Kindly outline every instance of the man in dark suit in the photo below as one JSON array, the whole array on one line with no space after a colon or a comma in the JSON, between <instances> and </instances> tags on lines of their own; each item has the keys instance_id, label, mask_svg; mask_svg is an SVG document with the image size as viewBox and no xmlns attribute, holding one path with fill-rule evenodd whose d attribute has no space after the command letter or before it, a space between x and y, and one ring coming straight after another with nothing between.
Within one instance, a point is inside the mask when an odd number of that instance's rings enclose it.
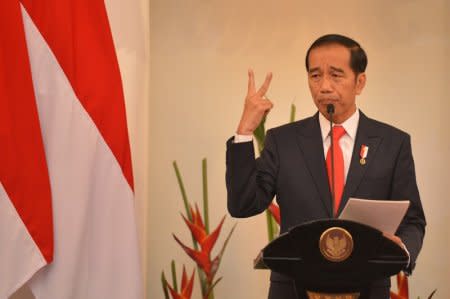
<instances>
[{"instance_id":1,"label":"man in dark suit","mask_svg":"<svg viewBox=\"0 0 450 299\"><path fill-rule=\"evenodd\" d=\"M306 54L306 67L311 94L318 111L314 116L267 131L264 149L260 157L256 160L251 136L263 117L269 112L273 105L265 96L273 75L268 73L262 87L256 90L253 71L249 71L248 91L242 116L235 137L228 140L226 157L227 169L226 178L228 194L228 210L233 217L248 217L264 212L276 194L281 213L281 232L306 221L336 217L350 197L373 199L410 200L410 206L395 235L384 234L409 253L410 261L405 272L411 273L422 245L425 229L425 219L418 191L409 135L393 127L366 117L356 106L356 96L360 94L365 86L367 59L365 52L356 41L341 35L327 35L315 40ZM340 138L335 140L338 158L342 165L337 171L337 181L342 180L341 188L335 184L335 198L333 203L327 167L330 145L329 115L326 108L330 104L334 104L333 130L342 131ZM272 273L269 299L297 299L292 280L278 273ZM362 292L361 298L389 299L390 280L386 279L374 283ZM305 298L304 290L298 290L300 298Z\"/></svg>"}]
</instances>

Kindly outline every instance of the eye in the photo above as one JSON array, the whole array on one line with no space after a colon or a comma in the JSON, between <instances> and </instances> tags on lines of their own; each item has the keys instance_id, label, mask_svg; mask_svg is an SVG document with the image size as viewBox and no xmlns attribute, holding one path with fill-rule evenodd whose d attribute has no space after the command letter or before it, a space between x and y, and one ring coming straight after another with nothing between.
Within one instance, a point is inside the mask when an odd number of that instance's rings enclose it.
<instances>
[{"instance_id":1,"label":"eye","mask_svg":"<svg viewBox=\"0 0 450 299\"><path fill-rule=\"evenodd\" d=\"M320 78L320 74L316 73L311 73L310 76L311 79L316 80Z\"/></svg>"},{"instance_id":2,"label":"eye","mask_svg":"<svg viewBox=\"0 0 450 299\"><path fill-rule=\"evenodd\" d=\"M345 76L342 73L338 72L334 72L330 74L332 80L336 82L342 81L340 80Z\"/></svg>"}]
</instances>

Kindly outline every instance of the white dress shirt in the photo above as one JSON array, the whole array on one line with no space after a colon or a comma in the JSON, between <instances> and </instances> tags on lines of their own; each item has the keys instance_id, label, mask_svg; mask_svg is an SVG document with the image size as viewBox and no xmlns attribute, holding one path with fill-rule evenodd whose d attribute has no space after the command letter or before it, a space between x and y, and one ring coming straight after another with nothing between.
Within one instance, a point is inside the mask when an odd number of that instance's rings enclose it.
<instances>
[{"instance_id":1,"label":"white dress shirt","mask_svg":"<svg viewBox=\"0 0 450 299\"><path fill-rule=\"evenodd\" d=\"M349 118L341 124L338 124L339 125L344 127L346 133L340 138L339 143L343 153L344 163L344 170L345 178L344 182L346 182L351 160L356 137L360 114L358 109L356 109L356 112ZM319 112L319 121L322 137L324 152L325 159L327 154L331 142L330 131L330 122ZM337 125L333 123L333 126Z\"/></svg>"}]
</instances>

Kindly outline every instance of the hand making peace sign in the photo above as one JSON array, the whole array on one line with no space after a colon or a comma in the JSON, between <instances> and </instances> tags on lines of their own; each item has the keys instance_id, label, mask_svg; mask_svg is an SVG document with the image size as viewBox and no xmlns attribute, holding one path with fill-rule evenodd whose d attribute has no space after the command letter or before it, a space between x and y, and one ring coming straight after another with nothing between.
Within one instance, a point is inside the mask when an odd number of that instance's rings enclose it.
<instances>
[{"instance_id":1,"label":"hand making peace sign","mask_svg":"<svg viewBox=\"0 0 450 299\"><path fill-rule=\"evenodd\" d=\"M250 69L248 72L248 91L245 100L244 108L240 122L237 130L237 134L244 135L253 135L253 131L256 129L263 118L273 107L273 103L264 96L268 90L272 77L272 73L268 73L262 86L256 91L254 75L253 70Z\"/></svg>"}]
</instances>

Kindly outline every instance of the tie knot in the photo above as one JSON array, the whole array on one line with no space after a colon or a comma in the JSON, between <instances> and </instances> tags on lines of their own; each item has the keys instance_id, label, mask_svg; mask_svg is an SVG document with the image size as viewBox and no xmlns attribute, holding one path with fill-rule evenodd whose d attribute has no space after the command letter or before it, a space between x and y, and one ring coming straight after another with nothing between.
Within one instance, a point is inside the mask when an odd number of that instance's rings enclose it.
<instances>
[{"instance_id":1,"label":"tie knot","mask_svg":"<svg viewBox=\"0 0 450 299\"><path fill-rule=\"evenodd\" d=\"M333 129L333 139L335 140L339 140L346 132L343 126L335 125L337 126L333 126L332 131Z\"/></svg>"}]
</instances>

